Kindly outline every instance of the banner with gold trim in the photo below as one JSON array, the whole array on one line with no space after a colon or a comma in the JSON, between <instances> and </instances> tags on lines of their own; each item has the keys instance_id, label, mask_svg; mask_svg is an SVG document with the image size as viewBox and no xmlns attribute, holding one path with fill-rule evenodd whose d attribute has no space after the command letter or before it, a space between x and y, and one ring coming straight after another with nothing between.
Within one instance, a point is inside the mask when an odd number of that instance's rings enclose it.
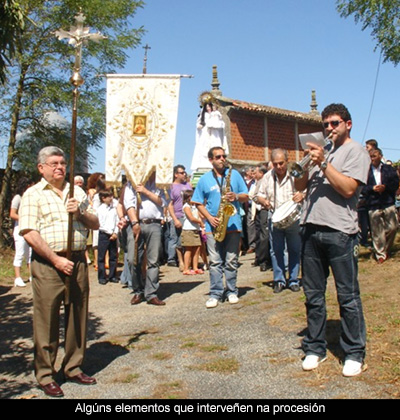
<instances>
[{"instance_id":1,"label":"banner with gold trim","mask_svg":"<svg viewBox=\"0 0 400 420\"><path fill-rule=\"evenodd\" d=\"M123 171L130 182L135 186L140 183L145 183L150 176L152 172L156 171L156 183L158 187L165 187L171 184L173 175L176 129L179 103L180 75L135 74L128 75L108 74L107 79L107 113L105 174L107 183L113 185L120 185Z\"/></svg>"}]
</instances>

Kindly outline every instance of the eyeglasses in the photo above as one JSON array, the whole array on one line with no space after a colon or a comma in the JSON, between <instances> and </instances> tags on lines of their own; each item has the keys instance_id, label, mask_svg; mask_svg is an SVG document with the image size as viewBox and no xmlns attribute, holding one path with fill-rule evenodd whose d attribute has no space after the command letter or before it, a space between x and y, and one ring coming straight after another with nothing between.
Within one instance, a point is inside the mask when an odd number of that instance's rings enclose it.
<instances>
[{"instance_id":1,"label":"eyeglasses","mask_svg":"<svg viewBox=\"0 0 400 420\"><path fill-rule=\"evenodd\" d=\"M66 162L61 162L49 163L45 162L44 164L48 166L53 169L58 168L56 167L60 166L64 168L68 165L67 164Z\"/></svg>"},{"instance_id":2,"label":"eyeglasses","mask_svg":"<svg viewBox=\"0 0 400 420\"><path fill-rule=\"evenodd\" d=\"M226 159L227 157L227 155L223 154L219 155L215 155L214 158L216 160L218 160L222 158Z\"/></svg>"},{"instance_id":3,"label":"eyeglasses","mask_svg":"<svg viewBox=\"0 0 400 420\"><path fill-rule=\"evenodd\" d=\"M333 120L335 121L325 122L324 121L323 126L324 128L328 128L330 124L333 128L334 128L338 127L341 122L345 122L342 120Z\"/></svg>"}]
</instances>

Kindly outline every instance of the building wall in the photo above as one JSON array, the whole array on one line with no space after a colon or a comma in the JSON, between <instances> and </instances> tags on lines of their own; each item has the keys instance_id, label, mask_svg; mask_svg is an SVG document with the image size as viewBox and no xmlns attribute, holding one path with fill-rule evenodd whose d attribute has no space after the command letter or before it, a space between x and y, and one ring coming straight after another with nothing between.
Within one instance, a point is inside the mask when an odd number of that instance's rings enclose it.
<instances>
[{"instance_id":1,"label":"building wall","mask_svg":"<svg viewBox=\"0 0 400 420\"><path fill-rule=\"evenodd\" d=\"M304 154L298 141L298 135L301 134L322 131L321 123L306 122L279 118L262 114L249 113L236 110L231 110L229 115L230 125L230 155L231 159L239 160L260 161L270 160L271 150L275 148L283 148L288 151L289 161L296 161L302 158Z\"/></svg>"}]
</instances>

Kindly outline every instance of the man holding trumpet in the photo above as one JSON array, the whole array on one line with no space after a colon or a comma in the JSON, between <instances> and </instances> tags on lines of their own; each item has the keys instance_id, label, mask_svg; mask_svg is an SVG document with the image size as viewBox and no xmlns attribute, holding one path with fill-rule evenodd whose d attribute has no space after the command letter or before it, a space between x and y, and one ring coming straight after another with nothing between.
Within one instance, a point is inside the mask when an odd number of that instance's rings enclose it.
<instances>
[{"instance_id":1,"label":"man holding trumpet","mask_svg":"<svg viewBox=\"0 0 400 420\"><path fill-rule=\"evenodd\" d=\"M297 190L308 190L301 218L303 286L306 299L307 321L308 330L303 341L303 349L306 356L302 365L304 371L313 370L326 359L327 344L325 335L326 325L326 310L325 295L328 275L331 268L335 283L341 318L341 336L340 341L345 357L342 375L347 376L354 376L362 373L366 346L366 330L361 301L358 279L358 234L357 202L361 186L366 183L370 163L370 159L364 148L350 137L352 125L350 113L343 104L331 104L325 108L321 114L325 133L333 142L333 148L327 157L323 147L307 142L312 166L294 181Z\"/></svg>"}]
</instances>

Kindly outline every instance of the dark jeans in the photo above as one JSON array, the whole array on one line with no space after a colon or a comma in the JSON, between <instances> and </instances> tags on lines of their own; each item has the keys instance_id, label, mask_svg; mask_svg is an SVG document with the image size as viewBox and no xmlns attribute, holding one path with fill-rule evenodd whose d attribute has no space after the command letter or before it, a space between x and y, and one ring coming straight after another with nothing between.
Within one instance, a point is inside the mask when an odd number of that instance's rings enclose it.
<instances>
[{"instance_id":1,"label":"dark jeans","mask_svg":"<svg viewBox=\"0 0 400 420\"><path fill-rule=\"evenodd\" d=\"M255 251L257 261L260 265L263 264L271 265L270 249L269 232L269 214L268 210L262 210L257 212L256 219L256 227L258 234L258 238Z\"/></svg>"},{"instance_id":2,"label":"dark jeans","mask_svg":"<svg viewBox=\"0 0 400 420\"><path fill-rule=\"evenodd\" d=\"M98 280L107 280L105 265L105 257L108 250L109 254L109 273L108 277L110 280L116 278L117 272L117 264L118 244L117 240L110 240L110 235L104 232L100 231L99 230L98 250Z\"/></svg>"},{"instance_id":3,"label":"dark jeans","mask_svg":"<svg viewBox=\"0 0 400 420\"><path fill-rule=\"evenodd\" d=\"M366 338L366 330L361 301L358 279L358 242L357 235L350 235L326 227L309 224L302 228L302 253L303 285L306 298L306 305L308 330L303 342L303 348L306 354L325 356L327 344L325 336L326 326L326 307L325 296L328 274L331 267L337 291L337 297L340 308L341 320L341 335L340 342L346 358L362 362L365 356Z\"/></svg>"}]
</instances>

